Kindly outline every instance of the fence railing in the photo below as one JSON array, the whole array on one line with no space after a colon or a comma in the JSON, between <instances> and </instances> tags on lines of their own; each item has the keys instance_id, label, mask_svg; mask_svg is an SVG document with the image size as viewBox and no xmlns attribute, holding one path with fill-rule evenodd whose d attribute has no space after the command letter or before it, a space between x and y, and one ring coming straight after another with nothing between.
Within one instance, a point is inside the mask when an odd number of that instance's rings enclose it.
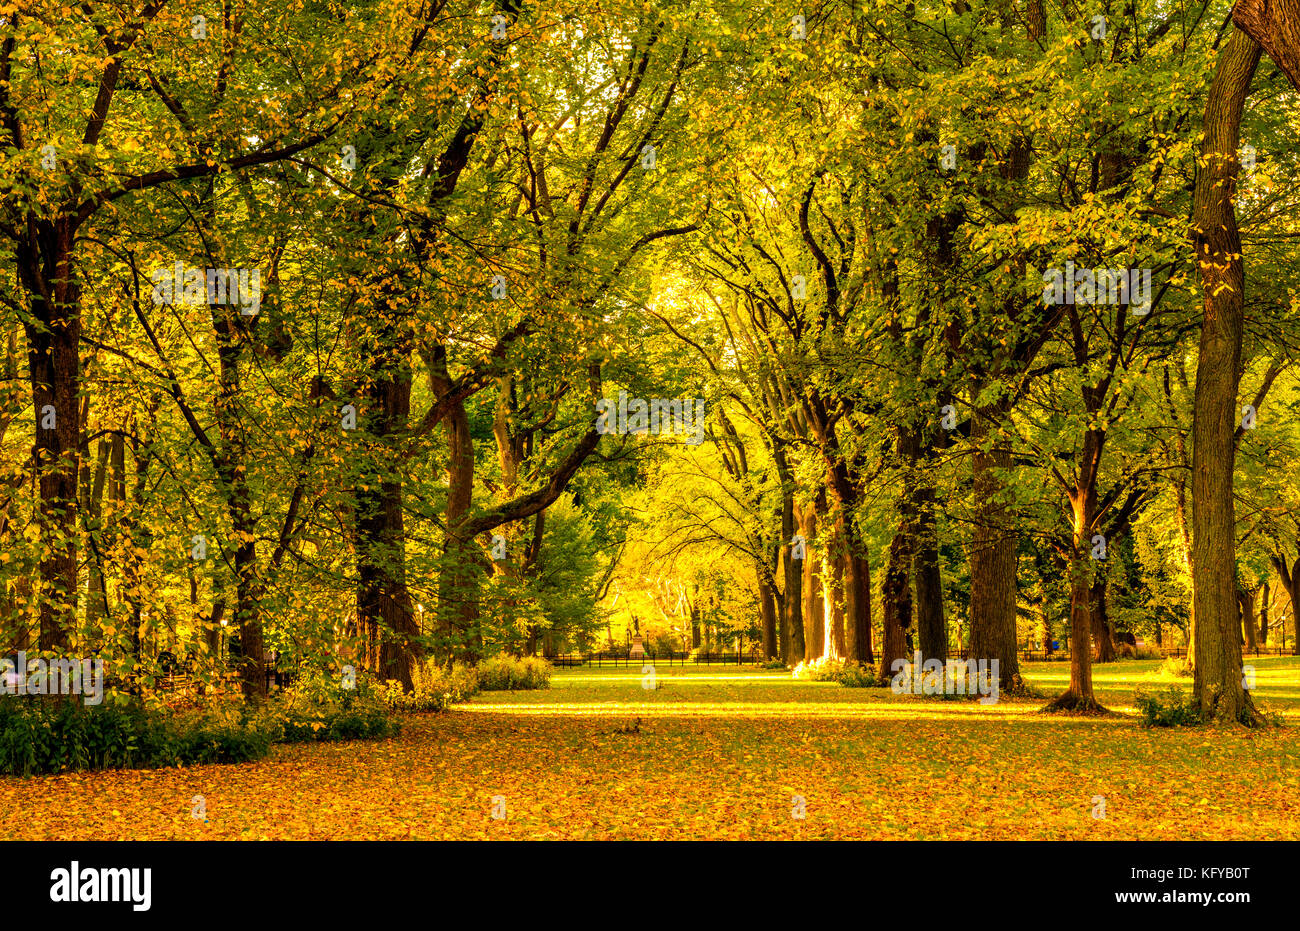
<instances>
[{"instance_id":1,"label":"fence railing","mask_svg":"<svg viewBox=\"0 0 1300 931\"><path fill-rule=\"evenodd\" d=\"M551 663L558 667L585 666L638 667L645 664L653 665L682 666L703 664L708 665L735 665L756 664L765 661L759 651L721 652L702 652L694 653L674 651L645 651L641 654L633 655L630 650L559 654L548 658Z\"/></svg>"},{"instance_id":2,"label":"fence railing","mask_svg":"<svg viewBox=\"0 0 1300 931\"><path fill-rule=\"evenodd\" d=\"M760 664L765 659L759 651L693 653L673 651L647 651L634 657L629 650L608 650L593 652L573 652L547 657L555 667L577 667L581 666L627 668L648 664L657 666L720 665ZM1018 655L1021 662L1069 662L1070 650L1063 648L1050 651L1041 650L1019 650ZM1257 647L1254 651L1243 648L1243 658L1296 655L1291 647ZM1150 647L1165 657L1186 657L1186 648ZM969 659L968 650L950 650L950 658L960 660Z\"/></svg>"}]
</instances>

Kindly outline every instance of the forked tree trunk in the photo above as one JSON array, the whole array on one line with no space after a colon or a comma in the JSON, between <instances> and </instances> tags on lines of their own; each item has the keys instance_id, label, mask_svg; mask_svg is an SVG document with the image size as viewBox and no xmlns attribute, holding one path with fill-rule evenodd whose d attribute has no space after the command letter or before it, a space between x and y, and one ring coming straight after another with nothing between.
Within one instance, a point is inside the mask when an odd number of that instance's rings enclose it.
<instances>
[{"instance_id":1,"label":"forked tree trunk","mask_svg":"<svg viewBox=\"0 0 1300 931\"><path fill-rule=\"evenodd\" d=\"M1300 92L1300 0L1238 0L1233 9L1233 22L1263 48L1288 78L1296 90Z\"/></svg>"}]
</instances>

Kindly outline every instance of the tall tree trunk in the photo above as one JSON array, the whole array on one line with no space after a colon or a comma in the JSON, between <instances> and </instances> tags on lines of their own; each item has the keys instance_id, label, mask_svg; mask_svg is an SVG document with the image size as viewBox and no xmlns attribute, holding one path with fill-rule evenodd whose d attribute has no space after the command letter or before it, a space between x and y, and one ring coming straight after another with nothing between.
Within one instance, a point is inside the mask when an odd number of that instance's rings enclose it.
<instances>
[{"instance_id":1,"label":"tall tree trunk","mask_svg":"<svg viewBox=\"0 0 1300 931\"><path fill-rule=\"evenodd\" d=\"M86 627L98 631L102 619L108 615L108 607L106 583L104 572L104 552L108 543L108 534L103 531L106 522L103 504L105 496L107 474L115 443L121 445L121 435L115 435L101 439L93 478L83 509L86 526L86 537L90 552L87 590Z\"/></svg>"},{"instance_id":2,"label":"tall tree trunk","mask_svg":"<svg viewBox=\"0 0 1300 931\"><path fill-rule=\"evenodd\" d=\"M1185 567L1187 569L1189 584L1191 584L1192 574L1191 537L1187 515L1185 483L1180 476L1174 483L1175 497L1175 511L1180 533L1181 550ZM1188 605L1189 611L1186 635L1187 660L1190 667L1195 668L1195 628L1196 624L1194 586L1192 585Z\"/></svg>"},{"instance_id":3,"label":"tall tree trunk","mask_svg":"<svg viewBox=\"0 0 1300 931\"><path fill-rule=\"evenodd\" d=\"M782 618L782 659L790 666L796 665L804 655L803 629L802 564L792 558L792 540L798 532L794 508L794 481L783 446L780 442L773 442L773 456L781 484L782 506L781 515L782 537L780 551L784 566L784 610Z\"/></svg>"},{"instance_id":4,"label":"tall tree trunk","mask_svg":"<svg viewBox=\"0 0 1300 931\"><path fill-rule=\"evenodd\" d=\"M1001 500L1003 487L994 470L1011 468L1011 452L1005 440L993 437L989 451L982 448L997 427L994 412L977 410L972 420L973 462L973 493L976 507L970 558L970 615L969 658L998 661L1002 691L1012 691L1019 674L1016 634L1016 535L1007 505ZM979 397L979 385L972 388L972 397Z\"/></svg>"},{"instance_id":5,"label":"tall tree trunk","mask_svg":"<svg viewBox=\"0 0 1300 931\"><path fill-rule=\"evenodd\" d=\"M30 301L32 319L26 325L29 379L35 418L34 458L39 498L37 512L41 535L42 556L39 567L39 647L44 650L67 651L77 612L78 490L80 468L78 397L80 386L81 285L72 255L79 225L75 216L61 216L52 221L33 219L28 223L29 235L18 239L16 253L18 277Z\"/></svg>"},{"instance_id":6,"label":"tall tree trunk","mask_svg":"<svg viewBox=\"0 0 1300 931\"><path fill-rule=\"evenodd\" d=\"M826 582L826 596L829 618L829 626L823 625L822 639L817 645L816 656L829 656L835 659L843 659L844 631L845 621L844 598L845 563L848 557L841 549L836 556L836 548L828 547L826 553L829 562L824 562L823 577Z\"/></svg>"},{"instance_id":7,"label":"tall tree trunk","mask_svg":"<svg viewBox=\"0 0 1300 931\"><path fill-rule=\"evenodd\" d=\"M925 659L934 658L945 664L948 657L947 631L943 605L942 580L938 542L935 527L935 504L933 487L924 479L918 479L925 482L918 492L915 546L912 570L914 593L914 605L918 638L917 645Z\"/></svg>"},{"instance_id":8,"label":"tall tree trunk","mask_svg":"<svg viewBox=\"0 0 1300 931\"><path fill-rule=\"evenodd\" d=\"M910 563L910 528L904 522L894 536L890 545L882 588L883 640L880 657L880 675L882 679L892 676L892 662L908 656L906 633L911 624L912 607L908 574Z\"/></svg>"},{"instance_id":9,"label":"tall tree trunk","mask_svg":"<svg viewBox=\"0 0 1300 931\"><path fill-rule=\"evenodd\" d=\"M1048 710L1094 713L1104 711L1096 700L1093 689L1091 637L1095 618L1092 603L1094 585L1097 581L1092 539L1096 523L1098 503L1097 482L1105 436L1099 429L1091 428L1085 432L1083 445L1078 461L1078 476L1075 486L1069 493L1073 519L1070 576L1071 607L1070 630L1071 656L1071 676L1069 689L1047 706ZM1085 386L1084 395L1090 411L1098 409L1098 396ZM1109 631L1103 638L1109 643Z\"/></svg>"},{"instance_id":10,"label":"tall tree trunk","mask_svg":"<svg viewBox=\"0 0 1300 931\"><path fill-rule=\"evenodd\" d=\"M440 568L438 617L441 635L445 638L447 655L473 664L482 658L483 643L479 620L479 598L482 573L479 563L481 556L474 540L466 531L472 498L474 470L474 455L467 414L463 403L457 402L446 418L448 450L448 493L445 519L446 525L442 564ZM450 391L450 380L440 371L435 387L442 395ZM441 364L445 370L445 356L441 356Z\"/></svg>"},{"instance_id":11,"label":"tall tree trunk","mask_svg":"<svg viewBox=\"0 0 1300 931\"><path fill-rule=\"evenodd\" d=\"M1092 635L1095 649L1094 658L1097 663L1115 662L1118 656L1114 641L1114 634L1110 624L1107 606L1107 585L1104 579L1099 578L1092 584L1091 595Z\"/></svg>"},{"instance_id":12,"label":"tall tree trunk","mask_svg":"<svg viewBox=\"0 0 1300 931\"><path fill-rule=\"evenodd\" d=\"M838 449L826 447L826 437L822 437L823 451L827 464L829 484L833 499L833 511L830 522L833 538L842 540L846 554L844 586L845 598L845 630L844 659L868 663L874 662L871 639L870 569L864 546L853 520L853 514L859 502L860 492L850 475L848 467L838 459Z\"/></svg>"},{"instance_id":13,"label":"tall tree trunk","mask_svg":"<svg viewBox=\"0 0 1300 931\"><path fill-rule=\"evenodd\" d=\"M699 598L699 586L697 582L694 587L695 598L690 607L691 635L691 645L693 650L698 650L701 646L701 632Z\"/></svg>"},{"instance_id":14,"label":"tall tree trunk","mask_svg":"<svg viewBox=\"0 0 1300 931\"><path fill-rule=\"evenodd\" d=\"M411 395L410 342L398 309L390 305L376 306L365 353L370 360L358 422L367 445L355 498L356 555L358 576L356 599L358 623L366 641L366 667L383 679L398 681L405 690L412 687L412 666L423 651L406 578L406 536L404 526L404 477L396 455L408 428Z\"/></svg>"},{"instance_id":15,"label":"tall tree trunk","mask_svg":"<svg viewBox=\"0 0 1300 931\"><path fill-rule=\"evenodd\" d=\"M1271 590L1270 583L1266 581L1262 584L1258 620L1258 641L1261 646L1267 646L1268 638L1269 615Z\"/></svg>"},{"instance_id":16,"label":"tall tree trunk","mask_svg":"<svg viewBox=\"0 0 1300 931\"><path fill-rule=\"evenodd\" d=\"M1201 278L1204 309L1196 379L1192 451L1193 581L1196 618L1194 692L1203 720L1252 721L1256 713L1242 682L1236 571L1233 487L1244 306L1244 266L1232 199L1236 187L1240 121L1262 48L1235 26L1221 51L1209 92L1204 121L1205 132L1193 200L1193 237Z\"/></svg>"},{"instance_id":17,"label":"tall tree trunk","mask_svg":"<svg viewBox=\"0 0 1300 931\"><path fill-rule=\"evenodd\" d=\"M804 644L803 661L808 662L818 657L824 637L825 607L823 599L821 557L826 548L825 542L819 541L813 546L818 534L818 509L815 503L811 502L806 506L797 509L798 531L806 541L806 557L802 563L802 579L801 583Z\"/></svg>"},{"instance_id":18,"label":"tall tree trunk","mask_svg":"<svg viewBox=\"0 0 1300 931\"><path fill-rule=\"evenodd\" d=\"M764 659L768 661L775 659L777 655L777 622L775 596L774 590L760 572L759 576L760 612L762 627L762 644Z\"/></svg>"},{"instance_id":19,"label":"tall tree trunk","mask_svg":"<svg viewBox=\"0 0 1300 931\"><path fill-rule=\"evenodd\" d=\"M1245 647L1248 652L1255 653L1258 649L1256 625L1256 618L1254 607L1255 595L1242 588L1239 598L1241 607L1241 628L1244 633Z\"/></svg>"}]
</instances>

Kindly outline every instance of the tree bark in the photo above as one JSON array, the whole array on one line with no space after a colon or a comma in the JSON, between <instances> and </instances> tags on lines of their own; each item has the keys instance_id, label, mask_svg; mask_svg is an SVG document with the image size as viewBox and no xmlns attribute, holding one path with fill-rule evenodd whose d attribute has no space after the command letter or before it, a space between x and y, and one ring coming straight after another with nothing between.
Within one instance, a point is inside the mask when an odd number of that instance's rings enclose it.
<instances>
[{"instance_id":1,"label":"tree bark","mask_svg":"<svg viewBox=\"0 0 1300 931\"><path fill-rule=\"evenodd\" d=\"M408 691L412 686L412 665L422 650L406 579L406 541L403 502L403 475L393 467L396 445L406 432L410 408L411 382L409 344L395 322L379 323L370 353L370 372L364 392L366 409L360 412L368 447L356 497L357 616L367 644L366 666L381 678L398 681ZM392 309L375 315L379 321L392 321Z\"/></svg>"},{"instance_id":2,"label":"tree bark","mask_svg":"<svg viewBox=\"0 0 1300 931\"><path fill-rule=\"evenodd\" d=\"M1110 624L1107 606L1107 585L1103 579L1098 579L1094 582L1091 592L1092 633L1095 651L1094 656L1095 661L1101 663L1115 662L1118 656L1114 641L1114 633Z\"/></svg>"},{"instance_id":3,"label":"tree bark","mask_svg":"<svg viewBox=\"0 0 1300 931\"><path fill-rule=\"evenodd\" d=\"M990 450L983 450L983 444L996 425L992 411L977 411L972 421L973 459L973 492L976 510L970 556L970 618L969 657L977 659L998 660L1002 691L1011 691L1019 674L1016 634L1016 536L1007 505L1000 499L1004 489L993 469L1008 469L1011 465L1011 451L1004 441L995 437ZM978 397L979 389L977 385L972 391L972 397Z\"/></svg>"},{"instance_id":4,"label":"tree bark","mask_svg":"<svg viewBox=\"0 0 1300 931\"><path fill-rule=\"evenodd\" d=\"M80 471L79 427L77 401L80 384L81 286L73 254L79 224L75 216L62 216L52 220L31 219L28 224L29 234L16 242L17 275L29 298L32 317L26 328L30 390L35 414L34 459L39 498L37 511L41 532L42 556L39 567L39 645L42 650L67 651L77 612L78 486Z\"/></svg>"},{"instance_id":5,"label":"tree bark","mask_svg":"<svg viewBox=\"0 0 1300 931\"><path fill-rule=\"evenodd\" d=\"M769 661L775 659L777 655L776 631L777 627L775 596L773 588L760 574L759 579L759 593L760 613L762 625L762 643L764 659Z\"/></svg>"},{"instance_id":6,"label":"tree bark","mask_svg":"<svg viewBox=\"0 0 1300 931\"><path fill-rule=\"evenodd\" d=\"M1270 600L1271 592L1270 583L1266 581L1261 585L1260 602L1258 620L1259 625L1258 641L1261 646L1267 646L1268 640L1268 631Z\"/></svg>"},{"instance_id":7,"label":"tree bark","mask_svg":"<svg viewBox=\"0 0 1300 931\"><path fill-rule=\"evenodd\" d=\"M1295 0L1238 0L1233 9L1233 22L1263 48L1288 78L1296 91L1300 91L1300 3Z\"/></svg>"},{"instance_id":8,"label":"tree bark","mask_svg":"<svg viewBox=\"0 0 1300 931\"><path fill-rule=\"evenodd\" d=\"M1258 650L1257 631L1255 626L1256 620L1254 605L1256 595L1252 595L1249 591L1242 589L1239 595L1241 610L1241 628L1244 634L1244 644L1247 651L1253 653Z\"/></svg>"},{"instance_id":9,"label":"tree bark","mask_svg":"<svg viewBox=\"0 0 1300 931\"><path fill-rule=\"evenodd\" d=\"M882 589L883 641L881 648L879 674L882 679L892 675L892 664L894 660L908 657L906 635L912 621L912 604L908 574L910 563L910 527L903 522L891 541Z\"/></svg>"},{"instance_id":10,"label":"tree bark","mask_svg":"<svg viewBox=\"0 0 1300 931\"><path fill-rule=\"evenodd\" d=\"M1195 394L1192 455L1193 583L1196 620L1194 690L1202 720L1251 721L1256 717L1251 699L1242 686L1236 568L1233 487L1244 306L1244 266L1232 199L1236 186L1240 121L1251 82L1262 52L1259 44L1235 27L1220 53L1209 93L1204 120L1205 132L1193 199L1192 234L1200 272L1204 314L1200 340Z\"/></svg>"},{"instance_id":11,"label":"tree bark","mask_svg":"<svg viewBox=\"0 0 1300 931\"><path fill-rule=\"evenodd\" d=\"M781 515L782 537L780 551L784 566L784 610L782 618L782 659L790 666L796 665L804 655L802 591L802 565L792 558L792 538L798 533L794 505L794 481L783 446L779 443L773 443L773 455L782 489L782 508Z\"/></svg>"},{"instance_id":12,"label":"tree bark","mask_svg":"<svg viewBox=\"0 0 1300 931\"><path fill-rule=\"evenodd\" d=\"M445 520L446 529L439 578L437 619L444 660L458 659L470 664L477 663L482 657L483 642L479 621L480 554L468 527L474 475L474 454L467 413L462 400L453 404L445 419L448 450L447 474L448 486ZM446 395L452 386L446 371L445 351L438 346L430 371L431 384L439 395Z\"/></svg>"},{"instance_id":13,"label":"tree bark","mask_svg":"<svg viewBox=\"0 0 1300 931\"><path fill-rule=\"evenodd\" d=\"M818 515L815 503L811 503L797 510L798 532L806 540L806 554L801 567L801 590L803 601L802 615L803 619L803 651L801 659L807 663L817 657L824 634L825 609L822 588L822 572L820 564L820 553L825 549L824 545L813 546L818 532Z\"/></svg>"}]
</instances>

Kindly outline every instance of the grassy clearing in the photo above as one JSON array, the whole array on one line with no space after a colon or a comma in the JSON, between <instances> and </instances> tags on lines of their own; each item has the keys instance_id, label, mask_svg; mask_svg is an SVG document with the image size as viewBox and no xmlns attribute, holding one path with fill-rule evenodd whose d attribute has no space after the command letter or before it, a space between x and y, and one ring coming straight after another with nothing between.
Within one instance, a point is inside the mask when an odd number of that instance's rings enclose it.
<instances>
[{"instance_id":1,"label":"grassy clearing","mask_svg":"<svg viewBox=\"0 0 1300 931\"><path fill-rule=\"evenodd\" d=\"M1039 715L1039 700L1005 700L994 706L894 695L888 689L852 690L751 669L661 670L662 689L644 690L639 670L558 670L549 691L485 694L447 714L410 717L398 738L386 741L277 747L269 760L248 764L0 780L0 806L13 837L78 839L391 838L739 838L1300 839L1300 659L1270 658L1255 661L1261 703L1287 715L1289 728L1251 732L1228 729L1143 730L1130 718L1132 689L1151 679L1157 662L1135 660L1097 669L1098 697L1121 715L1088 721ZM1065 686L1066 666L1034 663L1025 674L1049 696ZM190 818L190 799L205 794L209 824ZM492 796L505 796L508 818L491 819ZM806 820L791 818L791 796L806 799ZM1090 817L1096 795L1106 797L1106 820Z\"/></svg>"}]
</instances>

